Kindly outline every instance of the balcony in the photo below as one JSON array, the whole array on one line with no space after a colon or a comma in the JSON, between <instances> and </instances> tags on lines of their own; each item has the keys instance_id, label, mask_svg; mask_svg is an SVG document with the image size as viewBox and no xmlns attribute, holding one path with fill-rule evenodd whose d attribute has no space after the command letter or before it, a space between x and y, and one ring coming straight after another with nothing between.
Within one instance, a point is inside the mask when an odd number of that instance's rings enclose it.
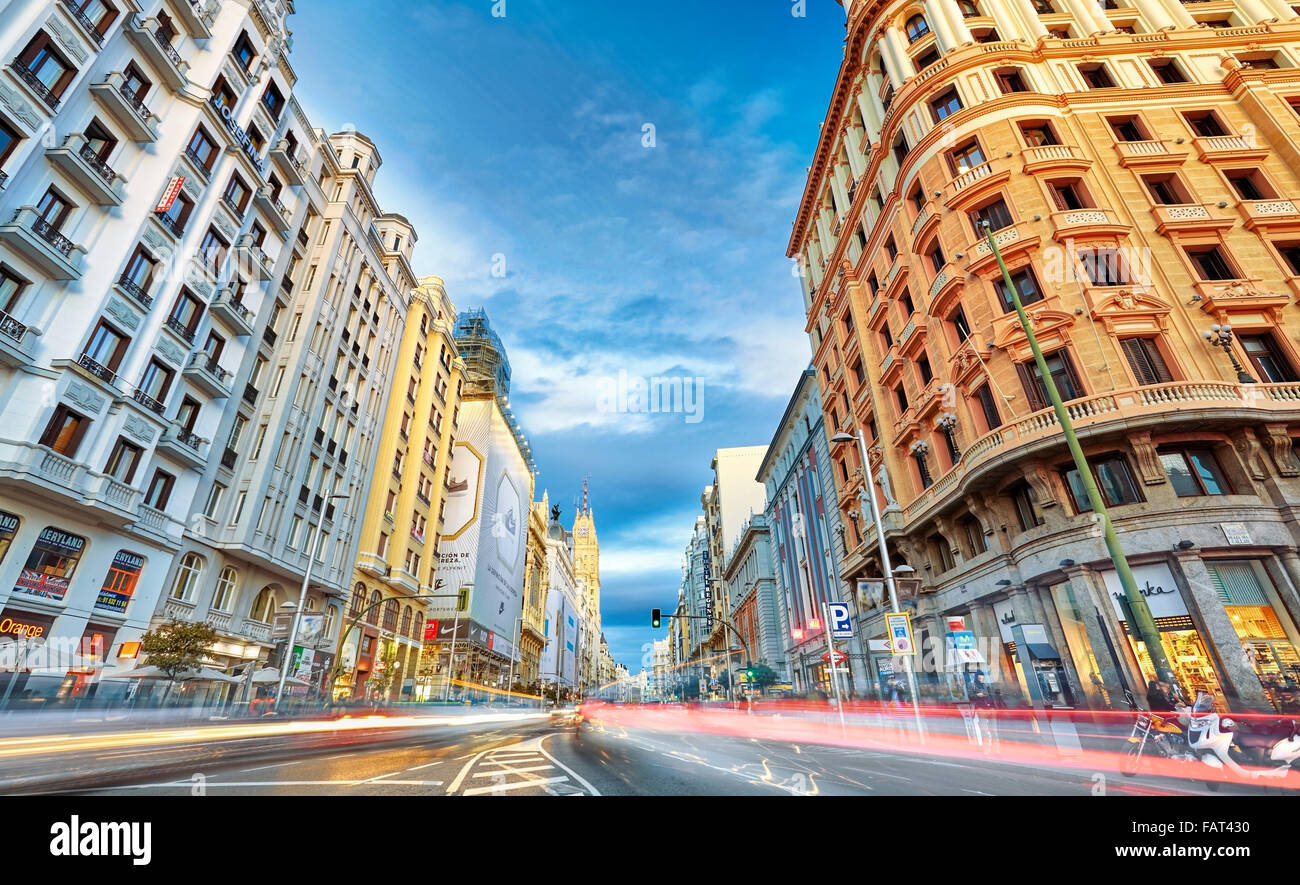
<instances>
[{"instance_id":1,"label":"balcony","mask_svg":"<svg viewBox=\"0 0 1300 885\"><path fill-rule=\"evenodd\" d=\"M1135 430L1158 425L1173 432L1179 428L1226 427L1225 418L1247 423L1290 421L1300 416L1300 384L1288 383L1242 385L1217 381L1182 381L1124 389L1066 402L1066 408L1081 438L1118 430ZM1061 445L1062 439L1054 409L1042 409L980 437L967 447L960 463L906 507L905 520L910 523L939 502L951 501L975 476L989 469L1002 469L1009 458L1031 457L1042 450Z\"/></svg>"},{"instance_id":2,"label":"balcony","mask_svg":"<svg viewBox=\"0 0 1300 885\"><path fill-rule=\"evenodd\" d=\"M1067 239L1084 236L1125 236L1131 231L1131 226L1121 223L1116 212L1112 209L1092 207L1053 213L1050 218L1054 228L1053 238L1058 242L1063 242Z\"/></svg>"},{"instance_id":3,"label":"balcony","mask_svg":"<svg viewBox=\"0 0 1300 885\"><path fill-rule=\"evenodd\" d=\"M11 222L0 226L0 241L21 254L38 266L50 278L56 280L75 280L80 278L82 273L82 256L88 251L83 247L73 243L41 218L34 206L26 205L16 211Z\"/></svg>"},{"instance_id":4,"label":"balcony","mask_svg":"<svg viewBox=\"0 0 1300 885\"><path fill-rule=\"evenodd\" d=\"M254 200L255 205L272 224L280 235L287 233L289 224L286 218L286 209L272 193L271 185L264 185L255 191Z\"/></svg>"},{"instance_id":5,"label":"balcony","mask_svg":"<svg viewBox=\"0 0 1300 885\"><path fill-rule=\"evenodd\" d=\"M1142 168L1150 166L1165 166L1181 164L1189 156L1189 152L1185 147L1174 145L1165 140L1142 140L1115 142L1115 148L1121 166L1128 168Z\"/></svg>"},{"instance_id":6,"label":"balcony","mask_svg":"<svg viewBox=\"0 0 1300 885\"><path fill-rule=\"evenodd\" d=\"M132 13L124 28L126 35L157 72L164 83L174 91L178 91L184 87L188 81L188 73L189 65L160 33L161 29L156 19L152 17L144 18L138 13Z\"/></svg>"},{"instance_id":7,"label":"balcony","mask_svg":"<svg viewBox=\"0 0 1300 885\"><path fill-rule=\"evenodd\" d=\"M132 399L150 411L160 416L164 414L165 410L165 405L146 392L142 389L137 388L132 391L131 395Z\"/></svg>"},{"instance_id":8,"label":"balcony","mask_svg":"<svg viewBox=\"0 0 1300 885\"><path fill-rule=\"evenodd\" d=\"M175 317L168 316L164 322L164 327L188 346L194 342L195 332Z\"/></svg>"},{"instance_id":9,"label":"balcony","mask_svg":"<svg viewBox=\"0 0 1300 885\"><path fill-rule=\"evenodd\" d=\"M47 149L46 154L50 162L62 170L68 177L96 206L114 206L122 204L125 180L94 152L82 133L72 133L65 137L62 147Z\"/></svg>"},{"instance_id":10,"label":"balcony","mask_svg":"<svg viewBox=\"0 0 1300 885\"><path fill-rule=\"evenodd\" d=\"M282 139L273 146L270 152L270 158L276 165L288 186L302 186L305 182L304 176L305 172L303 165L292 153L292 147L287 139Z\"/></svg>"},{"instance_id":11,"label":"balcony","mask_svg":"<svg viewBox=\"0 0 1300 885\"><path fill-rule=\"evenodd\" d=\"M207 463L203 450L206 441L176 425L172 425L164 432L157 445L157 451L164 456L196 468L201 468Z\"/></svg>"},{"instance_id":12,"label":"balcony","mask_svg":"<svg viewBox=\"0 0 1300 885\"><path fill-rule=\"evenodd\" d=\"M166 7L172 11L174 20L184 29L185 33L196 40L205 40L212 36L211 25L217 13L220 4L216 2L209 3L209 8L203 9L201 3L188 0L166 0Z\"/></svg>"},{"instance_id":13,"label":"balcony","mask_svg":"<svg viewBox=\"0 0 1300 885\"><path fill-rule=\"evenodd\" d=\"M250 618L244 618L240 630L241 634L257 642L270 642L271 625L257 621Z\"/></svg>"},{"instance_id":14,"label":"balcony","mask_svg":"<svg viewBox=\"0 0 1300 885\"><path fill-rule=\"evenodd\" d=\"M98 362L87 354L83 353L78 359L74 365L85 374L109 388L115 395L121 393L119 386L119 376L111 369Z\"/></svg>"},{"instance_id":15,"label":"balcony","mask_svg":"<svg viewBox=\"0 0 1300 885\"><path fill-rule=\"evenodd\" d=\"M0 365L5 365L11 368L20 368L31 363L31 355L26 338L30 328L0 309ZM40 334L31 329L33 335Z\"/></svg>"},{"instance_id":16,"label":"balcony","mask_svg":"<svg viewBox=\"0 0 1300 885\"><path fill-rule=\"evenodd\" d=\"M254 316L252 312L239 301L229 287L225 286L218 290L210 306L211 313L225 323L239 335L244 336L251 335L253 330Z\"/></svg>"},{"instance_id":17,"label":"balcony","mask_svg":"<svg viewBox=\"0 0 1300 885\"><path fill-rule=\"evenodd\" d=\"M1233 226L1235 220L1214 204L1161 204L1152 206L1150 210L1156 221L1156 231L1163 236L1170 231L1202 231L1225 230Z\"/></svg>"},{"instance_id":18,"label":"balcony","mask_svg":"<svg viewBox=\"0 0 1300 885\"><path fill-rule=\"evenodd\" d=\"M231 394L232 375L220 367L217 361L202 351L193 354L183 370L183 375L207 394L215 398L229 398Z\"/></svg>"},{"instance_id":19,"label":"balcony","mask_svg":"<svg viewBox=\"0 0 1300 885\"><path fill-rule=\"evenodd\" d=\"M60 107L60 99L18 58L14 58L10 65L10 69L19 83L32 95L51 112L57 112Z\"/></svg>"},{"instance_id":20,"label":"balcony","mask_svg":"<svg viewBox=\"0 0 1300 885\"><path fill-rule=\"evenodd\" d=\"M1070 145L1055 144L1034 146L1024 149L1021 154L1024 165L1023 172L1027 174L1035 174L1047 171L1060 171L1070 169L1085 171L1093 162L1078 148Z\"/></svg>"},{"instance_id":21,"label":"balcony","mask_svg":"<svg viewBox=\"0 0 1300 885\"><path fill-rule=\"evenodd\" d=\"M35 495L91 511L87 516L93 516L122 527L136 520L141 493L130 486L90 469L80 462L63 456L46 447L28 443L0 443L0 484L17 487L9 490L12 495L30 496Z\"/></svg>"},{"instance_id":22,"label":"balcony","mask_svg":"<svg viewBox=\"0 0 1300 885\"><path fill-rule=\"evenodd\" d=\"M76 24L88 41L96 48L103 48L105 37L97 30L96 23L89 18L85 13L78 8L78 4L72 0L61 0L60 7Z\"/></svg>"},{"instance_id":23,"label":"balcony","mask_svg":"<svg viewBox=\"0 0 1300 885\"><path fill-rule=\"evenodd\" d=\"M1294 227L1300 224L1300 211L1294 201L1285 199L1273 199L1271 200L1239 201L1237 207L1244 218L1244 226L1250 230L1266 230L1272 227Z\"/></svg>"},{"instance_id":24,"label":"balcony","mask_svg":"<svg viewBox=\"0 0 1300 885\"><path fill-rule=\"evenodd\" d=\"M177 240L181 239L184 235L185 229L184 224L166 213L155 211L152 215L153 220L171 237Z\"/></svg>"},{"instance_id":25,"label":"balcony","mask_svg":"<svg viewBox=\"0 0 1300 885\"><path fill-rule=\"evenodd\" d=\"M373 553L362 552L357 555L357 569L366 574L378 578L387 578L389 571L387 563L379 556Z\"/></svg>"},{"instance_id":26,"label":"balcony","mask_svg":"<svg viewBox=\"0 0 1300 885\"><path fill-rule=\"evenodd\" d=\"M1200 160L1205 162L1224 161L1245 161L1258 162L1266 158L1269 153L1268 147L1260 143L1252 136L1238 135L1226 135L1222 136L1196 137L1191 141Z\"/></svg>"},{"instance_id":27,"label":"balcony","mask_svg":"<svg viewBox=\"0 0 1300 885\"><path fill-rule=\"evenodd\" d=\"M159 136L159 118L148 109L142 101L127 91L124 72L116 71L109 73L103 82L89 86L90 91L110 115L123 129L129 137L138 143L154 143Z\"/></svg>"},{"instance_id":28,"label":"balcony","mask_svg":"<svg viewBox=\"0 0 1300 885\"><path fill-rule=\"evenodd\" d=\"M388 577L388 583L395 588L414 594L419 593L419 579L414 575L402 568L392 568Z\"/></svg>"}]
</instances>

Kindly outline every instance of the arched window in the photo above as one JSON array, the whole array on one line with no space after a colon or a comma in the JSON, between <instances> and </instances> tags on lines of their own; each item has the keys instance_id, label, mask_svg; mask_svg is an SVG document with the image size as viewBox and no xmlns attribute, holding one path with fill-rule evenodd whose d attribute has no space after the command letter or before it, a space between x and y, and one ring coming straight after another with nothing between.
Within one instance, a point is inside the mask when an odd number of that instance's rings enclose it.
<instances>
[{"instance_id":1,"label":"arched window","mask_svg":"<svg viewBox=\"0 0 1300 885\"><path fill-rule=\"evenodd\" d=\"M365 599L365 585L359 581L355 586L352 595L350 613L353 617L357 615L363 610Z\"/></svg>"},{"instance_id":2,"label":"arched window","mask_svg":"<svg viewBox=\"0 0 1300 885\"><path fill-rule=\"evenodd\" d=\"M918 13L907 20L905 27L909 43L914 43L931 32L929 26L924 16Z\"/></svg>"},{"instance_id":3,"label":"arched window","mask_svg":"<svg viewBox=\"0 0 1300 885\"><path fill-rule=\"evenodd\" d=\"M410 630L412 614L412 608L408 605L403 609L399 631L402 636L410 636Z\"/></svg>"},{"instance_id":4,"label":"arched window","mask_svg":"<svg viewBox=\"0 0 1300 885\"><path fill-rule=\"evenodd\" d=\"M96 608L119 612L125 612L133 595L139 577L145 563L144 557L126 550L118 550L104 580L95 603Z\"/></svg>"},{"instance_id":5,"label":"arched window","mask_svg":"<svg viewBox=\"0 0 1300 885\"><path fill-rule=\"evenodd\" d=\"M187 553L182 558L177 570L170 595L172 599L188 602L193 601L198 582L203 566L203 561L197 554Z\"/></svg>"},{"instance_id":6,"label":"arched window","mask_svg":"<svg viewBox=\"0 0 1300 885\"><path fill-rule=\"evenodd\" d=\"M394 598L387 600L384 606L383 621L383 629L391 631L396 631L398 624L398 618L400 607L400 603Z\"/></svg>"},{"instance_id":7,"label":"arched window","mask_svg":"<svg viewBox=\"0 0 1300 885\"><path fill-rule=\"evenodd\" d=\"M228 566L223 568L219 575L212 605L213 610L221 612L230 612L237 597L237 590L238 576L237 571L232 567Z\"/></svg>"},{"instance_id":8,"label":"arched window","mask_svg":"<svg viewBox=\"0 0 1300 885\"><path fill-rule=\"evenodd\" d=\"M366 620L369 624L374 625L378 623L379 615L380 614L378 604L381 600L381 593L376 589L371 595L369 602L370 607L366 615Z\"/></svg>"},{"instance_id":9,"label":"arched window","mask_svg":"<svg viewBox=\"0 0 1300 885\"><path fill-rule=\"evenodd\" d=\"M424 615L417 612L414 617L412 635L413 638L422 639L423 635L424 619Z\"/></svg>"},{"instance_id":10,"label":"arched window","mask_svg":"<svg viewBox=\"0 0 1300 885\"><path fill-rule=\"evenodd\" d=\"M971 17L977 17L982 15L976 0L958 0L958 6L964 18Z\"/></svg>"},{"instance_id":11,"label":"arched window","mask_svg":"<svg viewBox=\"0 0 1300 885\"><path fill-rule=\"evenodd\" d=\"M255 599L250 612L250 619L269 624L273 618L275 610L275 598L273 588L268 585L259 592Z\"/></svg>"}]
</instances>

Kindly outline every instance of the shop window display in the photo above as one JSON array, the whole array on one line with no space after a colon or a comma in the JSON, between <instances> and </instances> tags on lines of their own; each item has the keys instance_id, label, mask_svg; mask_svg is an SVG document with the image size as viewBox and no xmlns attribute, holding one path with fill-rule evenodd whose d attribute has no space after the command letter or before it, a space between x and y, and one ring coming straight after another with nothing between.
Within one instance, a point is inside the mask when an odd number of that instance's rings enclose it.
<instances>
[{"instance_id":1,"label":"shop window display","mask_svg":"<svg viewBox=\"0 0 1300 885\"><path fill-rule=\"evenodd\" d=\"M1269 702L1280 712L1298 712L1296 698L1300 683L1300 655L1292 635L1295 631L1285 614L1279 615L1272 598L1272 584L1258 561L1207 563L1207 569L1240 641L1246 661L1259 678Z\"/></svg>"},{"instance_id":2,"label":"shop window display","mask_svg":"<svg viewBox=\"0 0 1300 885\"><path fill-rule=\"evenodd\" d=\"M20 523L20 519L16 515L0 510L0 564L4 561Z\"/></svg>"},{"instance_id":3,"label":"shop window display","mask_svg":"<svg viewBox=\"0 0 1300 885\"><path fill-rule=\"evenodd\" d=\"M64 599L74 572L86 543L84 538L68 534L54 527L47 527L41 533L34 545L14 589L16 591L59 601Z\"/></svg>"}]
</instances>

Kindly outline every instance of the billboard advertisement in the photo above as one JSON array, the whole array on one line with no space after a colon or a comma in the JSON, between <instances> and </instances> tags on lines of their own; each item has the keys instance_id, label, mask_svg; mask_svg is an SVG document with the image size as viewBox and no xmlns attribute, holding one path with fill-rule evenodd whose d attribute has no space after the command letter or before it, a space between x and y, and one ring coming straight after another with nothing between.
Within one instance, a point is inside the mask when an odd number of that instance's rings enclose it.
<instances>
[{"instance_id":1,"label":"billboard advertisement","mask_svg":"<svg viewBox=\"0 0 1300 885\"><path fill-rule=\"evenodd\" d=\"M451 463L450 486L434 592L454 595L461 587L472 585L469 611L460 614L461 622L472 621L473 627L466 626L468 641L504 655L510 655L515 621L521 610L531 478L517 442L494 399L468 400L461 404L459 431ZM428 615L449 628L457 614L454 599L433 599Z\"/></svg>"}]
</instances>

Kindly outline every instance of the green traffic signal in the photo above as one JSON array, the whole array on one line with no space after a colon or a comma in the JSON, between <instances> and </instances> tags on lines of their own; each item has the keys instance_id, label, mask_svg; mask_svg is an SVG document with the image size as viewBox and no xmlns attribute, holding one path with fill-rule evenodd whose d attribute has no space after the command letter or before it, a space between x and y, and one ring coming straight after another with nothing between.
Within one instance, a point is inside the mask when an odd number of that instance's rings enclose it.
<instances>
[{"instance_id":1,"label":"green traffic signal","mask_svg":"<svg viewBox=\"0 0 1300 885\"><path fill-rule=\"evenodd\" d=\"M661 609L652 609L652 628L658 629L661 625Z\"/></svg>"}]
</instances>

